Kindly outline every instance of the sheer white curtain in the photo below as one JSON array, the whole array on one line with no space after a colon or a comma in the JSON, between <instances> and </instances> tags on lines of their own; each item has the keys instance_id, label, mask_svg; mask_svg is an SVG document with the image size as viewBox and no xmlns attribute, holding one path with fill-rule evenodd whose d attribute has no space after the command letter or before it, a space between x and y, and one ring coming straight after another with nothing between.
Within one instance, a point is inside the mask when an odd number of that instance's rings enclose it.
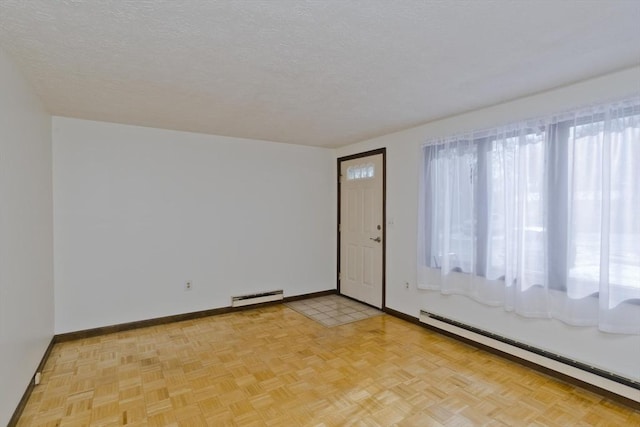
<instances>
[{"instance_id":1,"label":"sheer white curtain","mask_svg":"<svg viewBox=\"0 0 640 427\"><path fill-rule=\"evenodd\" d=\"M640 334L640 96L627 100L555 116L429 142L424 146L420 190L418 254L418 287L467 295L485 304L501 306L527 317L553 317L574 325L597 325L601 331Z\"/></svg>"}]
</instances>

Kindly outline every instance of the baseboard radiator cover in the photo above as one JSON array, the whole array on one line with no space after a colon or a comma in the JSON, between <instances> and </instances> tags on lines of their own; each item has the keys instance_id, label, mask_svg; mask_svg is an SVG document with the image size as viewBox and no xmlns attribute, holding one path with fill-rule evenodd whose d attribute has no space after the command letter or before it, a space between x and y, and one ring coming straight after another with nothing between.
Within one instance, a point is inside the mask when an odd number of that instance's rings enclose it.
<instances>
[{"instance_id":1,"label":"baseboard radiator cover","mask_svg":"<svg viewBox=\"0 0 640 427\"><path fill-rule=\"evenodd\" d=\"M419 320L423 323L478 343L560 373L640 403L640 383L604 370L525 344L439 315L421 310Z\"/></svg>"},{"instance_id":2,"label":"baseboard radiator cover","mask_svg":"<svg viewBox=\"0 0 640 427\"><path fill-rule=\"evenodd\" d=\"M239 307L251 305L268 302L279 301L284 300L283 290L272 291L259 293L250 294L232 297L232 307Z\"/></svg>"}]
</instances>

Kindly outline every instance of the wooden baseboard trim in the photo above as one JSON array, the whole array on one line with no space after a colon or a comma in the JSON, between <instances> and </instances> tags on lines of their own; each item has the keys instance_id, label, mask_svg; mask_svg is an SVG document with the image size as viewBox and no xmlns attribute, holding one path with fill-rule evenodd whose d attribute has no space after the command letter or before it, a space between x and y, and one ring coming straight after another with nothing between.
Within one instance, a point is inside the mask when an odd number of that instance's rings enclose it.
<instances>
[{"instance_id":1,"label":"wooden baseboard trim","mask_svg":"<svg viewBox=\"0 0 640 427\"><path fill-rule=\"evenodd\" d=\"M28 400L30 397L35 387L35 374L42 371L48 359L55 344L55 336L51 338L51 339L41 359L41 360L24 393L6 427L15 427L25 408Z\"/></svg>"},{"instance_id":2,"label":"wooden baseboard trim","mask_svg":"<svg viewBox=\"0 0 640 427\"><path fill-rule=\"evenodd\" d=\"M313 298L321 297L326 296L338 294L336 289L327 290L300 295L285 297L283 301L284 303Z\"/></svg>"},{"instance_id":3,"label":"wooden baseboard trim","mask_svg":"<svg viewBox=\"0 0 640 427\"><path fill-rule=\"evenodd\" d=\"M397 311L388 307L385 307L383 311L386 313L391 315L397 318L407 321L407 322L422 326L421 322L420 322L418 317L415 317L411 316L399 311Z\"/></svg>"},{"instance_id":4,"label":"wooden baseboard trim","mask_svg":"<svg viewBox=\"0 0 640 427\"><path fill-rule=\"evenodd\" d=\"M287 302L327 295L335 294L337 290L329 290L287 297L279 301L268 302L238 307L223 307L194 312L180 314L113 325L60 334L54 337L55 343L64 342L80 339L99 336L107 334L160 325L218 315L275 305Z\"/></svg>"},{"instance_id":5,"label":"wooden baseboard trim","mask_svg":"<svg viewBox=\"0 0 640 427\"><path fill-rule=\"evenodd\" d=\"M564 382L577 386L628 407L636 411L640 411L640 403L636 401L601 388L568 375L556 371L486 345L475 341L421 322L418 317L414 317L387 307L383 310L390 315L425 328L429 330L451 338L463 343L488 352L524 366Z\"/></svg>"}]
</instances>

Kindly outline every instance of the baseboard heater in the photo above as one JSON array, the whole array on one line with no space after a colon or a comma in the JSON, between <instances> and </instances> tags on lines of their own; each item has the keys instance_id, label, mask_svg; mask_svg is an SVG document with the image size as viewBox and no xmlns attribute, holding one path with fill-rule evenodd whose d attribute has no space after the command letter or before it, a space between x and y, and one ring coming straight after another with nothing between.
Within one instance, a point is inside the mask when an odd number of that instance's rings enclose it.
<instances>
[{"instance_id":1,"label":"baseboard heater","mask_svg":"<svg viewBox=\"0 0 640 427\"><path fill-rule=\"evenodd\" d=\"M500 351L528 361L619 395L640 403L640 383L618 375L523 343L432 313L420 310L420 321L426 324Z\"/></svg>"},{"instance_id":2,"label":"baseboard heater","mask_svg":"<svg viewBox=\"0 0 640 427\"><path fill-rule=\"evenodd\" d=\"M274 291L258 293L232 297L232 307L238 307L257 304L261 303L277 301L284 299L283 294L283 290Z\"/></svg>"}]
</instances>

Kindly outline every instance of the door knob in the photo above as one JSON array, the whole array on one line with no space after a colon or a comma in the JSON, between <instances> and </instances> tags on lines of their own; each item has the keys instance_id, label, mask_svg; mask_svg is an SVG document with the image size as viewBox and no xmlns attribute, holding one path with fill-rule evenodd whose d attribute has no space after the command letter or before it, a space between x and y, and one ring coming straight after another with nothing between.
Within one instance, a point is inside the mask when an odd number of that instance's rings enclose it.
<instances>
[{"instance_id":1,"label":"door knob","mask_svg":"<svg viewBox=\"0 0 640 427\"><path fill-rule=\"evenodd\" d=\"M381 238L379 236L375 238L370 238L370 240L380 243L381 242Z\"/></svg>"}]
</instances>

